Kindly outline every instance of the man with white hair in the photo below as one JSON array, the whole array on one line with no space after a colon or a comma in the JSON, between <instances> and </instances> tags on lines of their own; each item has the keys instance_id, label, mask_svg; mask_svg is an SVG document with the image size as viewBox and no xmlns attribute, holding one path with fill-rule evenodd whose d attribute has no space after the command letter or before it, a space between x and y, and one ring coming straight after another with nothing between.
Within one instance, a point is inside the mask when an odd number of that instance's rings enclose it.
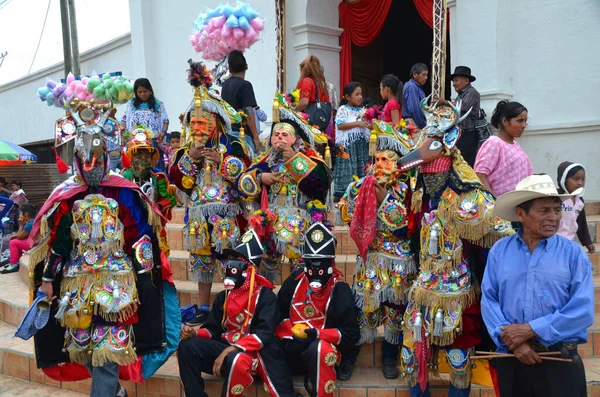
<instances>
[{"instance_id":1,"label":"man with white hair","mask_svg":"<svg viewBox=\"0 0 600 397\"><path fill-rule=\"evenodd\" d=\"M561 217L561 202L579 194L581 188L569 194L559 194L551 178L546 175L532 175L519 183L515 191L507 193L498 198L495 208L496 215L509 221L520 221L523 226L517 234L501 239L490 250L482 285L482 315L490 335L498 347L498 352L511 353L516 357L496 359L500 394L504 397L520 396L586 396L586 382L583 364L577 352L577 344L587 343L587 328L594 322L594 295L591 264L581 246L557 234ZM557 360L551 352L560 352L564 360Z\"/></svg>"}]
</instances>

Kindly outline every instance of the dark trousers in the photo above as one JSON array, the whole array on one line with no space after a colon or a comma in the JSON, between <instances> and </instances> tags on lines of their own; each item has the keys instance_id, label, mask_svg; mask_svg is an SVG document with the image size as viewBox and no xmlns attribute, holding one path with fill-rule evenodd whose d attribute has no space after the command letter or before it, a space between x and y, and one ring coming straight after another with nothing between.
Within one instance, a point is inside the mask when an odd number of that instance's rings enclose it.
<instances>
[{"instance_id":1,"label":"dark trousers","mask_svg":"<svg viewBox=\"0 0 600 397\"><path fill-rule=\"evenodd\" d=\"M461 131L461 135L458 141L456 146L460 151L465 161L472 167L474 166L479 145L479 137L477 129L465 129Z\"/></svg>"},{"instance_id":2,"label":"dark trousers","mask_svg":"<svg viewBox=\"0 0 600 397\"><path fill-rule=\"evenodd\" d=\"M585 373L583 363L577 354L577 350L575 349L568 352L571 358L576 357L573 363L550 361L544 361L540 364L530 365L523 364L515 358L496 359L496 364L500 394L503 397L587 397Z\"/></svg>"},{"instance_id":3,"label":"dark trousers","mask_svg":"<svg viewBox=\"0 0 600 397\"><path fill-rule=\"evenodd\" d=\"M178 360L181 380L183 384L186 396L203 397L209 396L205 391L205 383L201 376L201 372L213 374L213 364L220 354L230 345L223 342L210 339L198 338L191 338L180 342L178 353ZM273 386L281 397L295 397L292 379L287 366L283 360L280 349L274 349L264 348L259 352ZM221 373L228 376L237 353L230 353L223 361ZM227 396L227 378L223 385L221 396Z\"/></svg>"}]
</instances>

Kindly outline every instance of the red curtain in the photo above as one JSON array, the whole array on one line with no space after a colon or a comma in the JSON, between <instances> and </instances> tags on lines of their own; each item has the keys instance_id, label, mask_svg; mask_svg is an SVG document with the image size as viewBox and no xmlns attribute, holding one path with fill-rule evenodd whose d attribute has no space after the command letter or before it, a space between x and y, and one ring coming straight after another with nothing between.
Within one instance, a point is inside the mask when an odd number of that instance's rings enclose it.
<instances>
[{"instance_id":1,"label":"red curtain","mask_svg":"<svg viewBox=\"0 0 600 397\"><path fill-rule=\"evenodd\" d=\"M340 58L340 87L342 88L352 80L352 44L359 46L365 46L373 42L378 36L386 20L392 0L362 0L356 3L349 4L344 1L339 4L340 26L343 30L340 40L341 49Z\"/></svg>"},{"instance_id":2,"label":"red curtain","mask_svg":"<svg viewBox=\"0 0 600 397\"><path fill-rule=\"evenodd\" d=\"M433 29L433 0L413 0L415 6L419 14L423 20L429 27ZM447 28L449 31L449 21L450 15L448 9L447 18Z\"/></svg>"},{"instance_id":3,"label":"red curtain","mask_svg":"<svg viewBox=\"0 0 600 397\"><path fill-rule=\"evenodd\" d=\"M386 20L392 0L361 0L353 4L349 4L344 1L339 4L340 26L343 30L340 40L341 49L340 58L340 87L342 88L352 80L352 44L359 46L365 46L373 42L379 34ZM423 20L429 27L433 28L433 0L413 0L416 8L419 14ZM447 25L449 30L449 22Z\"/></svg>"}]
</instances>

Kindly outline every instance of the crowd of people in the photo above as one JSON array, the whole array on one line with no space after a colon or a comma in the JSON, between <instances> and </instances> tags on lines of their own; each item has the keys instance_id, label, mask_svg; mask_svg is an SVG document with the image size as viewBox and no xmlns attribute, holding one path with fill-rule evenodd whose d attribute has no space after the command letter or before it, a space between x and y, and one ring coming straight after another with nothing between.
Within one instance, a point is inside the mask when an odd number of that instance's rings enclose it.
<instances>
[{"instance_id":1,"label":"crowd of people","mask_svg":"<svg viewBox=\"0 0 600 397\"><path fill-rule=\"evenodd\" d=\"M30 248L31 290L52 301L47 322L35 322L36 363L50 378L63 381L92 377L92 396L126 396L119 379L140 382L150 377L176 349L182 383L187 396L207 396L202 372L224 378L222 396L244 395L257 377L271 396L296 396L291 376L303 375L309 396L331 396L338 380L349 380L362 344L374 342L383 328L382 369L385 379L406 376L411 396L429 396L429 375L445 360L450 376L449 396L469 396L475 361L482 350L497 355L491 366L501 396L585 396L585 373L576 345L586 342L594 311L591 263L575 239L594 253L584 212L585 167L568 161L559 165L556 185L548 175L534 175L532 163L518 143L527 126L528 109L516 102L500 101L490 119L497 132L491 135L470 68L459 65L451 76L458 99L426 98L423 87L428 78L427 65L413 65L406 85L394 75L384 75L379 86L383 107L365 107L361 83L352 82L343 87L341 103L336 103L337 90L326 82L318 57L310 56L301 63L297 93L277 93L273 101L271 134L264 143L258 138L264 114L245 75L248 66L242 53L234 51L228 57L231 76L223 84L220 96L204 63L189 61L188 79L194 94L190 106L180 114L181 131L169 133L169 117L147 79L136 79L134 94L121 121L123 143L105 137L103 125L90 126L76 118L75 175L57 187L36 218L30 205L20 205L19 230L11 239L8 272L18 270L18 255ZM189 278L198 285L198 306L179 309L170 267L165 227L174 206L185 206L184 245L189 252ZM334 224L346 224L359 252L351 286L335 263L337 241L332 231ZM113 105L72 102L67 114L78 114L86 105L114 119ZM291 272L276 295L274 283L287 265ZM223 289L211 304L212 282L223 279Z\"/></svg>"}]
</instances>

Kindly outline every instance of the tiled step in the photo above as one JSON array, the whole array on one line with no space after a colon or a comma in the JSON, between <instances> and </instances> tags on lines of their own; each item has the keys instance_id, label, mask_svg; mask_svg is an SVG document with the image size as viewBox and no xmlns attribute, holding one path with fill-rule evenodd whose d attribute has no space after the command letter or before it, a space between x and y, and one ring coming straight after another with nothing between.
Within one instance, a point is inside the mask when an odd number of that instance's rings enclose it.
<instances>
[{"instance_id":1,"label":"tiled step","mask_svg":"<svg viewBox=\"0 0 600 397\"><path fill-rule=\"evenodd\" d=\"M594 243L596 243L600 242L599 240L600 234L600 214L598 214L590 215L586 213L586 218L590 235L591 238Z\"/></svg>"},{"instance_id":2,"label":"tiled step","mask_svg":"<svg viewBox=\"0 0 600 397\"><path fill-rule=\"evenodd\" d=\"M13 384L24 385L20 381L33 382L29 386L31 391L43 384L42 394L16 394L20 396L37 396L44 395L74 397L79 397L81 393L89 393L90 380L75 382L56 382L45 376L41 370L37 369L33 353L33 342L13 339L14 328L0 321L0 376L0 391L6 377ZM386 380L382 375L380 368L367 368L359 364L355 367L352 379L344 382L338 381L334 396L339 397L359 396L392 397L409 397L409 392L405 379ZM141 384L122 382L130 397L184 397L178 374L176 358L172 357L158 371L153 377ZM584 359L588 387L588 396L596 396L600 391L600 358ZM446 374L439 377L431 376L432 396L445 396L447 392L448 378ZM207 394L211 396L219 395L223 380L204 374ZM491 389L474 385L470 395L474 397L490 397L494 395ZM262 386L258 384L252 386L245 395L251 397L267 397ZM305 396L302 377L295 377L294 384L297 392Z\"/></svg>"},{"instance_id":3,"label":"tiled step","mask_svg":"<svg viewBox=\"0 0 600 397\"><path fill-rule=\"evenodd\" d=\"M591 215L600 215L600 200L587 200L586 198L585 203L585 207L586 215L590 216Z\"/></svg>"},{"instance_id":4,"label":"tiled step","mask_svg":"<svg viewBox=\"0 0 600 397\"><path fill-rule=\"evenodd\" d=\"M26 381L6 375L0 375L0 396L38 397L40 396L57 397L84 397L88 395L87 393L82 393L64 389L62 391L59 387L36 383Z\"/></svg>"}]
</instances>

